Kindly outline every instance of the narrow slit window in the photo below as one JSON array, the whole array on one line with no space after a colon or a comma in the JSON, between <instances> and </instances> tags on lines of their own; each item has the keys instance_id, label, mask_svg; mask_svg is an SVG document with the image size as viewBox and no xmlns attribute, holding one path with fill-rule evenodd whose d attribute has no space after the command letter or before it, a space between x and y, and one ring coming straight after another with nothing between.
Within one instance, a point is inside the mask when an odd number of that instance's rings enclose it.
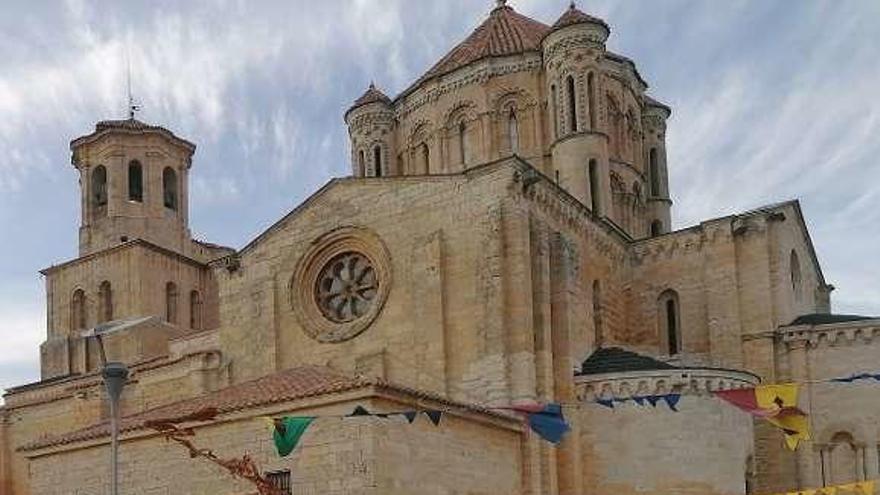
<instances>
[{"instance_id":1,"label":"narrow slit window","mask_svg":"<svg viewBox=\"0 0 880 495\"><path fill-rule=\"evenodd\" d=\"M194 330L198 330L202 329L202 304L200 292L194 289L190 294L190 328Z\"/></svg>"},{"instance_id":2,"label":"narrow slit window","mask_svg":"<svg viewBox=\"0 0 880 495\"><path fill-rule=\"evenodd\" d=\"M514 153L518 152L519 144L519 133L517 117L514 108L511 108L508 115L508 138L510 145L510 150Z\"/></svg>"},{"instance_id":3,"label":"narrow slit window","mask_svg":"<svg viewBox=\"0 0 880 495\"><path fill-rule=\"evenodd\" d=\"M589 183L589 188L591 196L591 205L592 211L596 214L600 214L600 207L601 203L600 192L598 164L595 160L590 160L588 165Z\"/></svg>"},{"instance_id":4,"label":"narrow slit window","mask_svg":"<svg viewBox=\"0 0 880 495\"><path fill-rule=\"evenodd\" d=\"M108 281L103 281L99 287L99 299L100 303L99 314L99 323L107 322L113 320L113 299L111 283Z\"/></svg>"},{"instance_id":5,"label":"narrow slit window","mask_svg":"<svg viewBox=\"0 0 880 495\"><path fill-rule=\"evenodd\" d=\"M177 323L178 303L178 292L176 284L173 282L168 282L166 285L166 313L165 318L168 323Z\"/></svg>"},{"instance_id":6,"label":"narrow slit window","mask_svg":"<svg viewBox=\"0 0 880 495\"><path fill-rule=\"evenodd\" d=\"M461 121L458 126L458 130L459 160L462 165L466 164L466 131L467 131L465 122Z\"/></svg>"},{"instance_id":7,"label":"narrow slit window","mask_svg":"<svg viewBox=\"0 0 880 495\"><path fill-rule=\"evenodd\" d=\"M592 72L588 75L587 82L588 101L589 121L590 129L595 131L596 125L595 116L596 114L594 92L594 75Z\"/></svg>"},{"instance_id":8,"label":"narrow slit window","mask_svg":"<svg viewBox=\"0 0 880 495\"><path fill-rule=\"evenodd\" d=\"M383 175L382 152L381 148L378 145L373 148L374 175L377 177L381 177Z\"/></svg>"},{"instance_id":9,"label":"narrow slit window","mask_svg":"<svg viewBox=\"0 0 880 495\"><path fill-rule=\"evenodd\" d=\"M575 82L573 76L567 76L568 115L569 125L569 133L576 133L578 129L576 106L576 101Z\"/></svg>"},{"instance_id":10,"label":"narrow slit window","mask_svg":"<svg viewBox=\"0 0 880 495\"><path fill-rule=\"evenodd\" d=\"M649 152L649 170L651 185L651 195L655 197L661 196L660 189L660 174L657 149L652 147Z\"/></svg>"}]
</instances>

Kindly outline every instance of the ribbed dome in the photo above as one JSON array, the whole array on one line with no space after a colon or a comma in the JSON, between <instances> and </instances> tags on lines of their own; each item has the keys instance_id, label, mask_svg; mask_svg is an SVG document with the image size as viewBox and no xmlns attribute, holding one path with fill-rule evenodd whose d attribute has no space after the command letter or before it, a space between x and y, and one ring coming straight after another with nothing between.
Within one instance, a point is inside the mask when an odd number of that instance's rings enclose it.
<instances>
[{"instance_id":1,"label":"ribbed dome","mask_svg":"<svg viewBox=\"0 0 880 495\"><path fill-rule=\"evenodd\" d=\"M498 6L492 10L488 18L479 26L462 42L455 47L418 80L416 84L428 79L442 75L486 57L511 55L540 50L541 39L550 30L547 25L518 13L504 2L499 2Z\"/></svg>"},{"instance_id":2,"label":"ribbed dome","mask_svg":"<svg viewBox=\"0 0 880 495\"><path fill-rule=\"evenodd\" d=\"M363 95L356 99L352 105L346 113L346 114L359 107L365 105L372 103L379 102L391 104L391 99L380 90L376 88L375 84L371 82L368 88Z\"/></svg>"},{"instance_id":3,"label":"ribbed dome","mask_svg":"<svg viewBox=\"0 0 880 495\"><path fill-rule=\"evenodd\" d=\"M573 1L570 6L552 26L551 30L556 30L565 27L578 24L587 23L592 23L602 25L605 29L610 31L609 27L605 21L599 18L590 15L583 12L577 8Z\"/></svg>"}]
</instances>

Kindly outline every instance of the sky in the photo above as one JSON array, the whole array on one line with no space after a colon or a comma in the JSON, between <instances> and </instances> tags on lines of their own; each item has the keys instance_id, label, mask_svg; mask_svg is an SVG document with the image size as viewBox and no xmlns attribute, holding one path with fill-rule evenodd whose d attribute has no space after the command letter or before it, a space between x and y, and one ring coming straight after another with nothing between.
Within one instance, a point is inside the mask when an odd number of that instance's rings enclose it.
<instances>
[{"instance_id":1,"label":"sky","mask_svg":"<svg viewBox=\"0 0 880 495\"><path fill-rule=\"evenodd\" d=\"M191 174L190 224L196 238L240 248L331 178L348 174L348 142L342 114L372 80L393 97L484 21L495 0L296 0L136 1L116 2L3 0L0 17L0 389L39 379L39 345L46 335L44 283L37 270L76 257L79 216L78 177L70 163L69 140L92 131L97 120L125 117L128 65L141 120L166 127L198 145ZM666 136L675 228L781 200L800 199L827 281L837 287L832 299L835 312L880 315L880 100L880 2L873 0L582 0L578 6L612 25L609 49L634 59L653 96L674 108ZM510 0L516 11L551 24L568 5L568 0Z\"/></svg>"}]
</instances>

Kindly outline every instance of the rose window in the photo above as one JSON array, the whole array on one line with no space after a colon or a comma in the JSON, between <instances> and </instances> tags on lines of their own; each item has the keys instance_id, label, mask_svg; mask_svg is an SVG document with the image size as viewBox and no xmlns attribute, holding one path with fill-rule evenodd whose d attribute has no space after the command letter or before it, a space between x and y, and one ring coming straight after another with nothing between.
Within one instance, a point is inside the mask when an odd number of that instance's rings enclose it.
<instances>
[{"instance_id":1,"label":"rose window","mask_svg":"<svg viewBox=\"0 0 880 495\"><path fill-rule=\"evenodd\" d=\"M360 253L352 252L345 252L334 257L323 267L317 279L316 286L316 302L322 313L327 318L338 323L346 323L359 318L367 313L373 305L379 290L379 284L374 267L369 259Z\"/></svg>"}]
</instances>

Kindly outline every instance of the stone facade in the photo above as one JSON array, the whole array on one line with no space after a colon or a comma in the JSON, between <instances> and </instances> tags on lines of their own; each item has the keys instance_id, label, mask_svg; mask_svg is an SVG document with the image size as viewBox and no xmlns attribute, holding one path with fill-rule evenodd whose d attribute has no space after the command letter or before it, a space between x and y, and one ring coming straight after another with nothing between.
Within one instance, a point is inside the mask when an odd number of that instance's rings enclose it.
<instances>
[{"instance_id":1,"label":"stone facade","mask_svg":"<svg viewBox=\"0 0 880 495\"><path fill-rule=\"evenodd\" d=\"M138 421L205 402L224 406L216 421L191 425L204 445L226 455L251 452L266 470L291 469L294 493L744 494L801 488L878 477L877 405L862 394L866 385L811 384L803 396L817 436L793 455L782 450L780 433L713 399L711 391L766 382L809 381L871 370L877 360L878 321L832 316L827 285L797 201L776 204L671 232L665 130L670 108L650 97L633 61L607 50L608 24L571 6L552 27L517 13L502 1L472 35L393 100L373 86L344 114L351 138L352 176L333 180L239 251L190 239L188 227L188 175L195 146L163 128L131 120L99 122L94 133L72 141L73 163L81 173L82 217L79 258L46 269L48 329L41 351L42 381L8 390L0 416L0 492L17 495L104 492L107 410L96 343L82 333L100 323L118 329L106 342L108 355L128 363L133 373L123 396L123 493L242 493L244 489L138 427ZM280 414L345 414L356 405L389 412L404 407L441 407L448 412L441 426L361 420L355 424L320 420L290 460L276 458L259 417ZM512 415L483 407L559 401L573 429L557 447L539 440ZM587 358L616 346L651 356L656 368L587 371ZM665 392L682 393L679 413L623 405L610 412L594 401ZM298 385L294 369L328 369L357 383L341 391L334 379L295 399L274 391Z\"/></svg>"}]
</instances>

